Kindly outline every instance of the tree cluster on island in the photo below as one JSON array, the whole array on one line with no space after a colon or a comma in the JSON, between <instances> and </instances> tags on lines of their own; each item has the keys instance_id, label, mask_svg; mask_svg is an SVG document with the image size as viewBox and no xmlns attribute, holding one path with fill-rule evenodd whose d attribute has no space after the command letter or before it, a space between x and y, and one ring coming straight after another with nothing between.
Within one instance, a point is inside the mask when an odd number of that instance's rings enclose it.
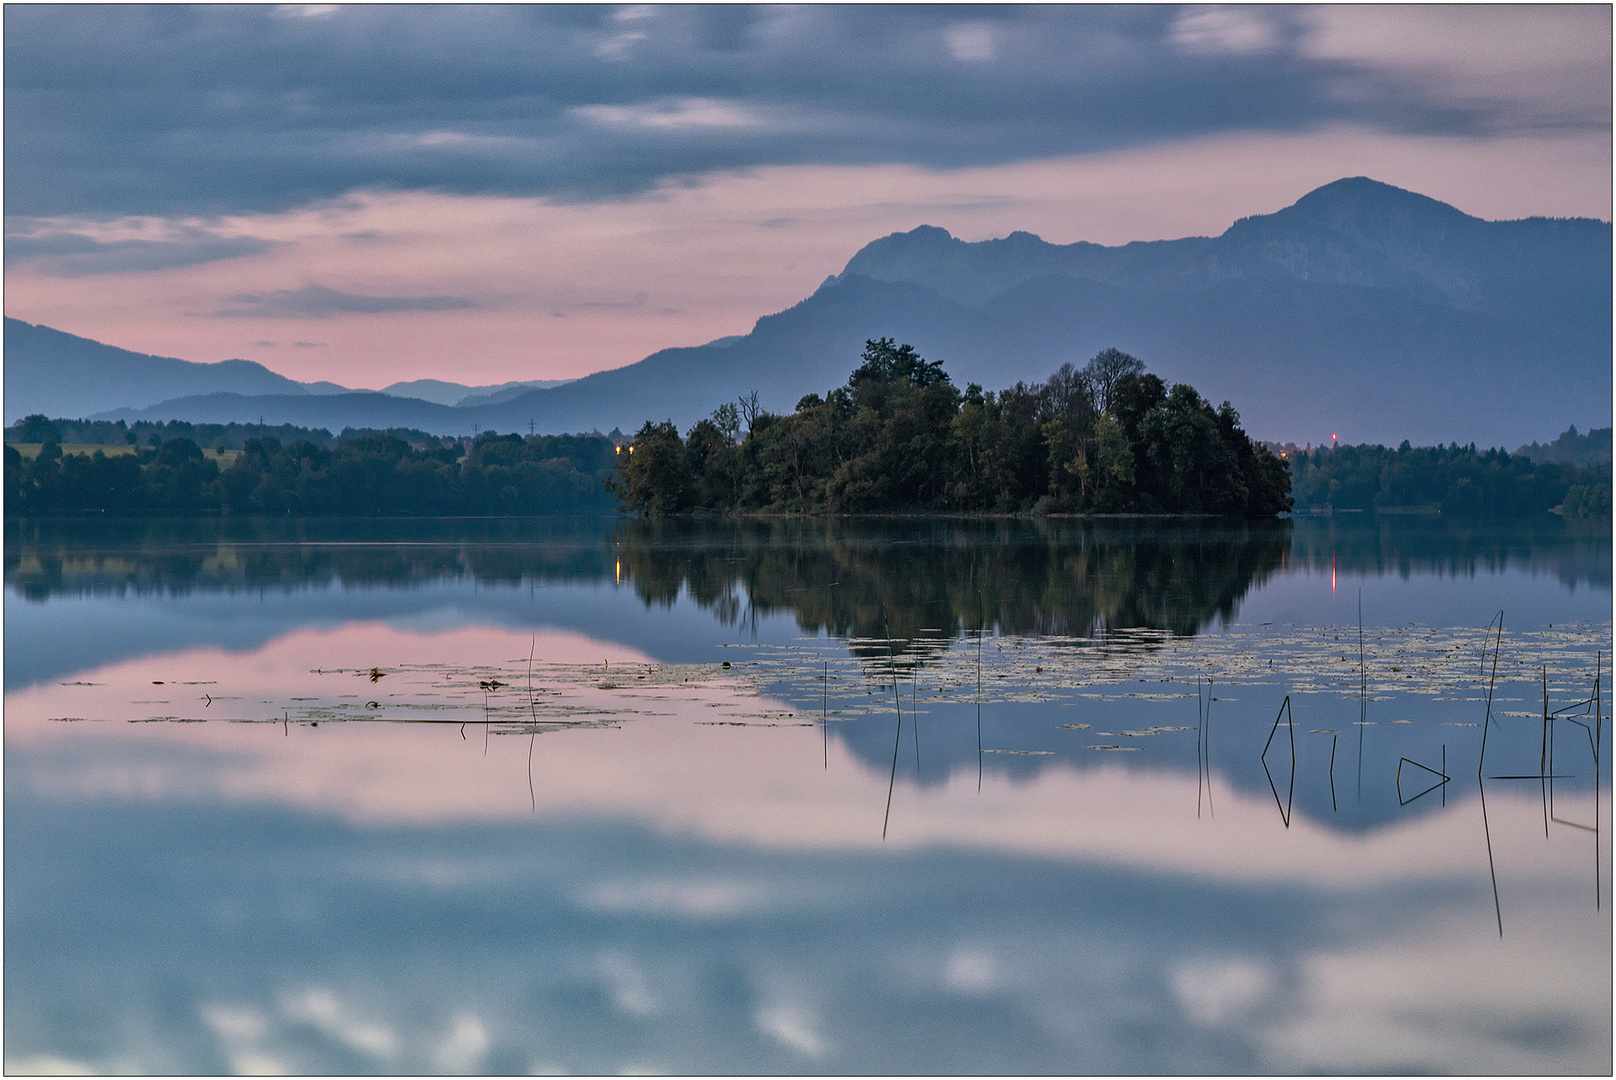
<instances>
[{"instance_id":1,"label":"tree cluster on island","mask_svg":"<svg viewBox=\"0 0 1616 1080\"><path fill-rule=\"evenodd\" d=\"M624 509L646 516L701 512L868 513L872 512L1043 513L1170 513L1269 518L1292 507L1287 464L1247 437L1230 403L1214 408L1186 383L1170 387L1128 354L1107 348L1080 370L1066 363L1045 382L986 393L976 383L956 389L938 361L924 360L912 347L886 338L871 340L845 386L802 398L791 416L758 409L756 395L721 407L682 437L671 422L647 422L622 451L610 487Z\"/></svg>"}]
</instances>

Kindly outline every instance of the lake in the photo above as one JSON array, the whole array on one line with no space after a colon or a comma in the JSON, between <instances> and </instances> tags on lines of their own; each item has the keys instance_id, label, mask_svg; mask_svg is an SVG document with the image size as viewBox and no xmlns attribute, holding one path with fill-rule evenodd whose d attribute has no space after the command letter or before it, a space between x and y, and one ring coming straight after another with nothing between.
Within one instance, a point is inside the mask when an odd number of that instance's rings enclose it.
<instances>
[{"instance_id":1,"label":"lake","mask_svg":"<svg viewBox=\"0 0 1616 1080\"><path fill-rule=\"evenodd\" d=\"M719 524L584 520L5 521L5 1050L7 1070L161 1073L1609 1073L1612 1067L1610 769L1612 545L1609 527L1344 515L1241 526L1162 520L764 520Z\"/></svg>"}]
</instances>

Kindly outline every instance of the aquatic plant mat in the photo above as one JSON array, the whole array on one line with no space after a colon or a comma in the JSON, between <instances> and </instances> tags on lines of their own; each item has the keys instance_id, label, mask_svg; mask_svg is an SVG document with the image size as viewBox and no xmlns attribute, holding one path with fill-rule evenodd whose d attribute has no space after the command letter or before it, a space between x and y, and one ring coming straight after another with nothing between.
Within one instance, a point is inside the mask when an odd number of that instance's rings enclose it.
<instances>
[{"instance_id":1,"label":"aquatic plant mat","mask_svg":"<svg viewBox=\"0 0 1616 1080\"><path fill-rule=\"evenodd\" d=\"M1149 630L1121 630L1098 637L961 636L949 639L806 638L789 645L730 644L731 661L699 664L562 664L522 655L470 666L431 663L390 665L386 656L344 658L364 666L314 669L282 698L243 700L216 683L155 684L121 716L57 716L54 721L214 722L307 725L338 723L485 724L492 735L555 732L677 714L681 704L712 710L705 724L765 727L894 715L894 679L902 686L896 705L905 713L923 703L1016 705L1238 699L1255 711L1271 713L1284 695L1320 695L1374 705L1412 694L1437 702L1472 702L1480 725L1490 685L1548 682L1551 714L1588 700L1596 666L1609 672L1610 623L1504 633L1493 676L1494 634L1479 627L1365 627L1361 657L1357 627L1273 627L1180 636ZM1544 705L1534 697L1494 695L1492 717L1540 717ZM1133 739L1193 729L1182 721L1112 732ZM1419 711L1401 710L1389 723L1420 723ZM1055 729L1087 730L1068 715L1056 718Z\"/></svg>"}]
</instances>

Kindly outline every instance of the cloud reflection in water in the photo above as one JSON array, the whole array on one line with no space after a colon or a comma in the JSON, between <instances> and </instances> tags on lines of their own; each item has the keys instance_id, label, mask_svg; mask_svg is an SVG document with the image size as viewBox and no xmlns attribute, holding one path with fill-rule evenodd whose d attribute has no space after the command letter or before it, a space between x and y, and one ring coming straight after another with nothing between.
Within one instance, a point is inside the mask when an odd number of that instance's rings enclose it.
<instances>
[{"instance_id":1,"label":"cloud reflection in water","mask_svg":"<svg viewBox=\"0 0 1616 1080\"><path fill-rule=\"evenodd\" d=\"M1586 844L1540 834L1536 791L1489 790L1488 807L1510 932L1497 939L1477 803L1466 788L1439 810L1356 835L1299 814L1285 831L1266 799L1224 787L1215 818L1194 819L1194 782L1161 763L1054 764L1027 779L960 771L938 786L900 782L889 843L879 839L887 776L850 752L832 726L828 769L814 728L712 726L710 717L794 713L735 674L642 695L627 676L652 660L576 634L539 635L536 687L560 664L601 664L601 678L563 687L582 705L640 710L615 726L553 731L535 740L532 805L526 784L527 737L462 738L457 724L58 723L64 701L98 704L106 717L137 695L196 716L198 689L250 719L335 678L357 694L417 693L421 684L312 674L323 665L507 662L527 653L529 637L487 628L420 634L364 624L288 634L244 655L204 649L109 665L72 680L104 686L39 686L7 696L8 1064L22 1071L55 1063L137 1071L1034 1072L1609 1069L1609 919L1592 909Z\"/></svg>"}]
</instances>

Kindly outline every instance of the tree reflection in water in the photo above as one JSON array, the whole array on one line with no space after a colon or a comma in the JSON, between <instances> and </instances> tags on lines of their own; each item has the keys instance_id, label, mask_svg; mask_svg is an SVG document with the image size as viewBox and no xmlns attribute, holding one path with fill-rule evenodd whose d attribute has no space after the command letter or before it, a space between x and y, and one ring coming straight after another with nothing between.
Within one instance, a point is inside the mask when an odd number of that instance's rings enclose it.
<instances>
[{"instance_id":1,"label":"tree reflection in water","mask_svg":"<svg viewBox=\"0 0 1616 1080\"><path fill-rule=\"evenodd\" d=\"M1004 634L1091 637L1116 629L1156 629L1176 635L1194 634L1215 618L1231 618L1239 599L1283 565L1290 542L1290 522L1228 524L1177 519L986 521L982 520L746 520L726 525L628 521L616 533L624 578L648 604L672 605L683 592L727 623L789 610L805 631L852 639L882 639L882 644L854 644L855 651L873 658L887 654L889 636L900 649L941 645L984 628Z\"/></svg>"},{"instance_id":2,"label":"tree reflection in water","mask_svg":"<svg viewBox=\"0 0 1616 1080\"><path fill-rule=\"evenodd\" d=\"M900 649L937 647L978 629L1021 635L1090 636L1127 628L1191 635L1233 614L1240 599L1281 569L1338 567L1345 573L1466 575L1515 567L1553 575L1568 587L1610 588L1609 528L1580 531L1554 518L1489 523L1485 528L1440 519L1391 521L1357 515L1246 524L1167 518L1087 519L801 518L653 522L612 518L464 519L8 519L5 524L5 580L26 599L89 594L171 595L374 587L404 589L466 578L486 586L610 582L630 586L649 605L672 606L682 591L728 626L771 613L791 612L805 630L848 638L899 638Z\"/></svg>"}]
</instances>

